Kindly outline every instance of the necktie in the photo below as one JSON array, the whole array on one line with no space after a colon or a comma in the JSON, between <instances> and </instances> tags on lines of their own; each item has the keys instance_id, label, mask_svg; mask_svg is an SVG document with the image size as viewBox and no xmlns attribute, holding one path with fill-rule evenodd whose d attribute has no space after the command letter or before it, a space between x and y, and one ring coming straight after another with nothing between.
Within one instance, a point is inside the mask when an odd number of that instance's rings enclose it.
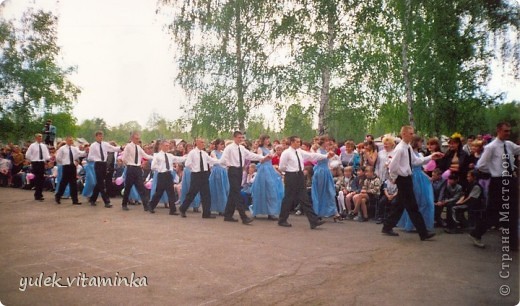
<instances>
[{"instance_id":1,"label":"necktie","mask_svg":"<svg viewBox=\"0 0 520 306\"><path fill-rule=\"evenodd\" d=\"M105 159L103 151L101 142L98 142L100 150L100 153L101 161L105 161Z\"/></svg>"},{"instance_id":2,"label":"necktie","mask_svg":"<svg viewBox=\"0 0 520 306\"><path fill-rule=\"evenodd\" d=\"M70 165L74 165L74 160L72 151L70 145L69 148L69 155Z\"/></svg>"},{"instance_id":3,"label":"necktie","mask_svg":"<svg viewBox=\"0 0 520 306\"><path fill-rule=\"evenodd\" d=\"M43 154L41 146L41 143L38 143L39 151L39 159L42 160L43 160Z\"/></svg>"},{"instance_id":4,"label":"necktie","mask_svg":"<svg viewBox=\"0 0 520 306\"><path fill-rule=\"evenodd\" d=\"M412 169L412 163L411 154L411 150L412 149L408 148L408 157L410 169L411 172Z\"/></svg>"},{"instance_id":5,"label":"necktie","mask_svg":"<svg viewBox=\"0 0 520 306\"><path fill-rule=\"evenodd\" d=\"M509 157L509 155L507 149L505 141L504 144L504 156L508 157L507 158L507 165L508 165L507 169L510 175L513 175L513 170L511 160Z\"/></svg>"},{"instance_id":6,"label":"necktie","mask_svg":"<svg viewBox=\"0 0 520 306\"><path fill-rule=\"evenodd\" d=\"M140 165L138 163L138 147L136 143L135 145L135 156L134 161L136 165Z\"/></svg>"},{"instance_id":7,"label":"necktie","mask_svg":"<svg viewBox=\"0 0 520 306\"><path fill-rule=\"evenodd\" d=\"M203 172L204 170L204 164L203 162L202 151L198 152L200 153L200 171Z\"/></svg>"},{"instance_id":8,"label":"necktie","mask_svg":"<svg viewBox=\"0 0 520 306\"><path fill-rule=\"evenodd\" d=\"M240 146L238 146L239 157L240 167L241 168L243 167L242 158L241 149L240 151Z\"/></svg>"},{"instance_id":9,"label":"necktie","mask_svg":"<svg viewBox=\"0 0 520 306\"><path fill-rule=\"evenodd\" d=\"M169 161L166 152L165 154L164 152L165 156L166 169L169 171L170 169Z\"/></svg>"},{"instance_id":10,"label":"necktie","mask_svg":"<svg viewBox=\"0 0 520 306\"><path fill-rule=\"evenodd\" d=\"M298 162L299 173L300 172L302 172L301 162L297 151L295 151Z\"/></svg>"}]
</instances>

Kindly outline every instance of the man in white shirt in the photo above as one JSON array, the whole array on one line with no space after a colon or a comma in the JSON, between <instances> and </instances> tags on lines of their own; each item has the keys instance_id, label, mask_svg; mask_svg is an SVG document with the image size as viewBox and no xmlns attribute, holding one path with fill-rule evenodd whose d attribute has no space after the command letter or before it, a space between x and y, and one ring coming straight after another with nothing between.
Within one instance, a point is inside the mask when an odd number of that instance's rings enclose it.
<instances>
[{"instance_id":1,"label":"man in white shirt","mask_svg":"<svg viewBox=\"0 0 520 306\"><path fill-rule=\"evenodd\" d=\"M110 198L108 196L106 190L107 157L107 152L119 152L122 150L121 147L112 146L107 142L103 142L104 135L102 131L97 131L95 134L96 142L92 143L90 146L88 157L89 160L94 162L94 168L96 179L96 184L93 190L92 195L89 200L91 206L96 206L96 201L100 193L106 208L111 208Z\"/></svg>"},{"instance_id":2,"label":"man in white shirt","mask_svg":"<svg viewBox=\"0 0 520 306\"><path fill-rule=\"evenodd\" d=\"M393 152L393 156L389 164L389 173L390 179L394 180L399 191L397 197L397 205L394 206L389 216L385 221L383 226L382 233L391 236L399 236L393 229L396 225L405 209L407 212L419 235L421 240L427 240L436 235L432 232L428 232L423 218L419 211L413 190L412 171L412 165L420 165L426 163L432 159L439 159L444 155L440 152L436 152L427 157L417 157L413 154L410 144L414 136L414 129L410 126L403 126L401 129L401 136L402 140L396 147Z\"/></svg>"},{"instance_id":3,"label":"man in white shirt","mask_svg":"<svg viewBox=\"0 0 520 306\"><path fill-rule=\"evenodd\" d=\"M70 136L66 136L66 145L61 146L56 153L56 161L58 165L62 165L62 175L58 190L55 196L55 200L57 204L61 204L61 197L63 194L67 185L69 185L70 191L70 195L72 199L74 205L81 205L81 202L78 201L77 186L77 168L75 162L79 157L86 156L87 152L80 151L77 147L73 146L73 138Z\"/></svg>"},{"instance_id":4,"label":"man in white shirt","mask_svg":"<svg viewBox=\"0 0 520 306\"><path fill-rule=\"evenodd\" d=\"M309 153L300 149L301 141L299 137L292 135L289 139L290 146L282 154L280 158L279 170L285 173L285 193L282 201L278 224L279 226L288 227L293 226L287 222L292 205L296 201L300 204L309 221L312 230L326 222L319 219L313 210L306 190L303 172L304 162L310 160L315 161L333 157L335 155L332 151L325 155L318 153Z\"/></svg>"},{"instance_id":5,"label":"man in white shirt","mask_svg":"<svg viewBox=\"0 0 520 306\"><path fill-rule=\"evenodd\" d=\"M26 153L25 158L31 162L31 171L35 176L33 180L35 189L34 196L35 200L43 201L44 199L42 192L45 179L45 162L50 160L50 154L48 149L46 145L42 141L42 134L35 134L35 142L30 145Z\"/></svg>"},{"instance_id":6,"label":"man in white shirt","mask_svg":"<svg viewBox=\"0 0 520 306\"><path fill-rule=\"evenodd\" d=\"M191 150L186 157L185 166L191 169L191 177L189 190L184 201L179 209L181 217L185 218L187 210L193 201L196 195L200 192L201 196L202 210L203 208L202 218L216 218L210 213L211 201L209 182L210 170L210 165L219 164L220 160L210 157L205 150L205 141L201 138L196 138L196 147Z\"/></svg>"},{"instance_id":7,"label":"man in white shirt","mask_svg":"<svg viewBox=\"0 0 520 306\"><path fill-rule=\"evenodd\" d=\"M155 213L155 209L164 192L166 192L169 201L170 215L179 215L176 211L174 185L172 171L175 171L173 165L175 163L183 163L187 158L174 156L169 153L170 147L170 142L166 140L163 140L160 145L162 150L155 154L154 155L151 165L151 171L158 171L156 186L156 190L150 202L150 213Z\"/></svg>"},{"instance_id":8,"label":"man in white shirt","mask_svg":"<svg viewBox=\"0 0 520 306\"><path fill-rule=\"evenodd\" d=\"M509 238L510 248L514 250L518 250L518 185L517 174L515 163L515 156L520 155L520 146L508 140L511 134L511 125L506 122L497 123L497 136L492 142L485 146L483 153L477 163L476 168L484 172L488 172L491 176L488 194L486 214L487 226L483 226L474 230L471 234L472 239L479 240L486 231L488 226L501 226L504 230L508 230L510 234Z\"/></svg>"},{"instance_id":9,"label":"man in white shirt","mask_svg":"<svg viewBox=\"0 0 520 306\"><path fill-rule=\"evenodd\" d=\"M244 139L243 133L239 131L235 131L233 134L234 141L225 148L220 162L228 166L228 176L230 188L229 190L228 199L224 214L224 221L233 222L237 222L239 221L232 216L237 209L244 225L250 223L254 220L248 217L245 211L245 204L243 199L240 194L243 175L243 171L246 160L257 161L264 161L272 158L271 155L263 156L252 152L246 149L241 143Z\"/></svg>"},{"instance_id":10,"label":"man in white shirt","mask_svg":"<svg viewBox=\"0 0 520 306\"><path fill-rule=\"evenodd\" d=\"M144 186L143 179L143 171L141 165L141 160L143 157L149 160L153 160L153 156L148 155L141 147L139 144L141 139L139 133L134 131L131 135L131 142L126 145L123 152L122 160L126 167L126 172L124 185L125 187L122 203L122 209L128 212L128 201L132 186L135 186L143 202L144 211L149 211L149 194Z\"/></svg>"}]
</instances>

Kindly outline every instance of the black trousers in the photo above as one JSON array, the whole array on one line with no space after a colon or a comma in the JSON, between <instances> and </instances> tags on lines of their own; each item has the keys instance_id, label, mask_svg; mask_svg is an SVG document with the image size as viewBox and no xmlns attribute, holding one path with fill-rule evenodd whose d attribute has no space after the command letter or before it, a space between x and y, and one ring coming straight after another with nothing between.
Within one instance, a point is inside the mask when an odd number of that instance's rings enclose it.
<instances>
[{"instance_id":1,"label":"black trousers","mask_svg":"<svg viewBox=\"0 0 520 306\"><path fill-rule=\"evenodd\" d=\"M202 209L203 211L202 216L206 217L210 216L211 199L210 192L209 181L210 171L205 171L201 172L192 172L189 190L184 201L178 210L185 213L193 201L196 195L200 192L201 196ZM173 200L173 192L171 198L168 194L169 198ZM170 201L170 209L173 206Z\"/></svg>"},{"instance_id":2,"label":"black trousers","mask_svg":"<svg viewBox=\"0 0 520 306\"><path fill-rule=\"evenodd\" d=\"M228 196L228 200L225 209L224 214L225 218L232 218L235 211L237 209L242 220L248 218L245 212L245 207L244 201L240 193L241 189L242 178L243 172L242 168L238 167L228 167L228 177L230 188Z\"/></svg>"},{"instance_id":3,"label":"black trousers","mask_svg":"<svg viewBox=\"0 0 520 306\"><path fill-rule=\"evenodd\" d=\"M106 176L107 168L106 162L95 162L94 165L95 174L96 178L96 184L93 190L92 197L91 195L90 201L91 203L96 201L98 197L99 193L100 194L105 204L111 203L110 202L110 200L106 192L106 184L105 180Z\"/></svg>"},{"instance_id":4,"label":"black trousers","mask_svg":"<svg viewBox=\"0 0 520 306\"><path fill-rule=\"evenodd\" d=\"M419 211L413 190L413 182L411 176L403 177L399 175L396 180L397 188L398 186L397 205L393 206L389 216L384 223L383 230L392 230L396 225L400 219L405 208L411 220L421 238L427 236L427 231L423 217Z\"/></svg>"},{"instance_id":5,"label":"black trousers","mask_svg":"<svg viewBox=\"0 0 520 306\"><path fill-rule=\"evenodd\" d=\"M293 203L296 202L300 203L300 206L304 213L307 217L311 225L316 223L318 221L318 217L313 210L305 185L305 182L303 172L286 172L285 177L285 192L283 200L282 199L281 209L279 217L279 223L286 222L289 216Z\"/></svg>"},{"instance_id":6,"label":"black trousers","mask_svg":"<svg viewBox=\"0 0 520 306\"><path fill-rule=\"evenodd\" d=\"M69 185L70 191L70 195L73 201L73 203L77 203L78 201L77 183L76 178L76 165L63 165L62 177L58 188L58 192L55 194L56 198L61 198L64 192L67 185Z\"/></svg>"},{"instance_id":7,"label":"black trousers","mask_svg":"<svg viewBox=\"0 0 520 306\"><path fill-rule=\"evenodd\" d=\"M150 208L151 210L155 209L164 192L167 193L170 210L172 213L176 211L175 202L175 193L173 185L173 178L171 172L167 171L168 172L158 173L157 178L157 184L156 191L151 199L150 204Z\"/></svg>"},{"instance_id":8,"label":"black trousers","mask_svg":"<svg viewBox=\"0 0 520 306\"><path fill-rule=\"evenodd\" d=\"M500 177L496 178L492 177L490 183L485 218L487 221L487 226L478 226L471 234L475 237L480 239L485 233L489 226L500 226L510 231L509 233L502 236L508 236L510 247L513 249L518 250L518 219L519 215L518 210L518 179L513 177Z\"/></svg>"},{"instance_id":9,"label":"black trousers","mask_svg":"<svg viewBox=\"0 0 520 306\"><path fill-rule=\"evenodd\" d=\"M45 163L42 161L36 161L38 162L33 162L31 163L32 171L31 169L32 172L35 176L33 180L34 188L35 186L34 198L37 200L43 198L43 196L42 192L45 179Z\"/></svg>"},{"instance_id":10,"label":"black trousers","mask_svg":"<svg viewBox=\"0 0 520 306\"><path fill-rule=\"evenodd\" d=\"M143 172L141 166L127 166L126 173L125 181L124 183L125 187L123 196L122 205L123 207L127 207L130 193L133 186L135 186L143 202L143 206L144 210L148 210L148 205L149 197L147 192L145 189L143 182Z\"/></svg>"}]
</instances>

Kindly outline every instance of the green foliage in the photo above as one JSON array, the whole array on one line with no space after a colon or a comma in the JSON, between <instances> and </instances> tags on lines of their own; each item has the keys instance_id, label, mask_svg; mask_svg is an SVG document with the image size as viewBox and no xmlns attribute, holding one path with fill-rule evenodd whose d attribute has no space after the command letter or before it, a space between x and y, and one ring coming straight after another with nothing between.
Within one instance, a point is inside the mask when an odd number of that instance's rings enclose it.
<instances>
[{"instance_id":1,"label":"green foliage","mask_svg":"<svg viewBox=\"0 0 520 306\"><path fill-rule=\"evenodd\" d=\"M58 114L70 114L71 108L81 90L70 82L66 77L76 70L72 67L60 67L58 63L60 48L57 44L57 17L49 12L27 10L19 22L0 20L0 119L3 125L13 128L8 132L1 132L0 137L17 140L29 137L39 130L44 117L48 117L52 114L56 114L60 125L56 125L58 130L68 131L75 122L72 116L62 116Z\"/></svg>"},{"instance_id":2,"label":"green foliage","mask_svg":"<svg viewBox=\"0 0 520 306\"><path fill-rule=\"evenodd\" d=\"M95 141L95 134L97 131L101 131L105 133L105 138L110 140L110 132L106 123L104 119L98 118L89 119L85 120L78 126L77 133L77 137L81 137L86 139L89 143Z\"/></svg>"},{"instance_id":3,"label":"green foliage","mask_svg":"<svg viewBox=\"0 0 520 306\"><path fill-rule=\"evenodd\" d=\"M298 136L303 140L310 140L317 134L312 128L312 119L313 107L304 108L299 104L293 104L288 107L284 121L284 127L282 131L282 135L286 137L296 135L294 136Z\"/></svg>"}]
</instances>

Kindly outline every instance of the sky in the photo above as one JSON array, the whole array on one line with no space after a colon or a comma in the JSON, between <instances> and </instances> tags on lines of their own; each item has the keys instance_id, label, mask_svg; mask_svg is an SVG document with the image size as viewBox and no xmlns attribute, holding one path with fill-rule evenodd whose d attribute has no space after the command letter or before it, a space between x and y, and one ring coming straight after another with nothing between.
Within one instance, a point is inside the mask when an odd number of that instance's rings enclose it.
<instances>
[{"instance_id":1,"label":"sky","mask_svg":"<svg viewBox=\"0 0 520 306\"><path fill-rule=\"evenodd\" d=\"M79 122L96 117L102 118L111 126L134 120L145 127L152 113L157 113L169 120L177 119L185 116L180 109L181 104L186 103L187 98L180 86L175 84L175 78L177 71L174 59L175 49L171 37L164 28L168 21L166 16L156 14L158 0L0 0L0 16L7 19L18 17L29 7L43 8L51 11L58 16L58 43L62 49L63 64L77 67L77 73L70 76L70 80L81 88L82 92L73 110L74 114ZM493 70L494 74L489 84L489 93L496 94L506 91L506 99L520 100L520 82L507 73L510 67L503 67L495 62ZM273 110L261 112L265 114L273 114Z\"/></svg>"}]
</instances>

